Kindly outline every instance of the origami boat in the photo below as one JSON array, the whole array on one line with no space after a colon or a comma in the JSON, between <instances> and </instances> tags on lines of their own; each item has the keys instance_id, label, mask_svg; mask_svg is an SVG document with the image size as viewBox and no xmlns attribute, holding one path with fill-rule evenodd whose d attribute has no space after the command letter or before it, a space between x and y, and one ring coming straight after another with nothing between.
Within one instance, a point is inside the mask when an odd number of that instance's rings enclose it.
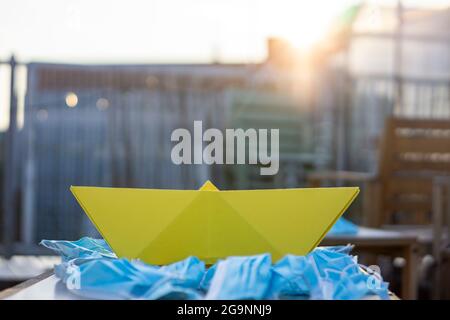
<instances>
[{"instance_id":1,"label":"origami boat","mask_svg":"<svg viewBox=\"0 0 450 320\"><path fill-rule=\"evenodd\" d=\"M110 188L72 186L71 191L85 212L101 234L118 256L133 259L138 258L148 263L161 265L181 260L189 256L196 256L209 264L228 256L250 255L271 252L274 262L287 254L305 255L318 245L331 227L350 205L359 192L358 187L251 190L220 191L209 181L199 190L177 190Z\"/></svg>"}]
</instances>

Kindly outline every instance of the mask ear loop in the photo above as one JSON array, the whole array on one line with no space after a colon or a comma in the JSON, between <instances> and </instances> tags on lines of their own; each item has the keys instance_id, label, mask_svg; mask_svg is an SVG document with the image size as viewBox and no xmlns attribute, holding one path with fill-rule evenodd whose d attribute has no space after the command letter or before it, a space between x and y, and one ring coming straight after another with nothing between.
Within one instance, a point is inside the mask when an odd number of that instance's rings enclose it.
<instances>
[{"instance_id":1,"label":"mask ear loop","mask_svg":"<svg viewBox=\"0 0 450 320\"><path fill-rule=\"evenodd\" d=\"M362 264L358 264L358 265L363 273L368 274L368 275L376 277L378 280L383 281L383 279L379 271L373 270L375 269L370 267L372 266L366 266Z\"/></svg>"}]
</instances>

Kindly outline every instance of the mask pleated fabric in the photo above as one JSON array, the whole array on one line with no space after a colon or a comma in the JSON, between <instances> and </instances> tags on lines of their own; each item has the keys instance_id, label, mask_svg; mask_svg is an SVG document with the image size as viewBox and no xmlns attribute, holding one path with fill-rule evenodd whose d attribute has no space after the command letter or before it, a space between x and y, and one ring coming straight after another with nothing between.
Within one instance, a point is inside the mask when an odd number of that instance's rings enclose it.
<instances>
[{"instance_id":1,"label":"mask pleated fabric","mask_svg":"<svg viewBox=\"0 0 450 320\"><path fill-rule=\"evenodd\" d=\"M55 266L55 273L70 291L84 298L103 299L256 299L334 299L342 300L361 299L367 296L377 296L382 299L389 299L388 284L382 280L380 275L367 272L367 268L358 264L357 258L351 255L352 246L318 247L306 256L287 255L274 263L269 254L263 254L250 256L228 257L207 268L204 262L195 257L189 257L181 261L163 266L150 265L138 260L130 260L117 257L104 240L85 237L77 241L43 240L40 244L59 254L62 259L61 263Z\"/></svg>"}]
</instances>

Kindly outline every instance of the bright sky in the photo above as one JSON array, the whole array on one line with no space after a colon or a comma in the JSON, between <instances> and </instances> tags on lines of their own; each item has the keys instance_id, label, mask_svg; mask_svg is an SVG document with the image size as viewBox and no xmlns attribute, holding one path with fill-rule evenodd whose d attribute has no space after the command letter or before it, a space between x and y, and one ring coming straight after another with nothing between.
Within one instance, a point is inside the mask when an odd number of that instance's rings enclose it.
<instances>
[{"instance_id":1,"label":"bright sky","mask_svg":"<svg viewBox=\"0 0 450 320\"><path fill-rule=\"evenodd\" d=\"M269 35L284 36L300 47L306 46L317 40L325 31L332 20L350 5L359 0L144 0L117 1L113 0L10 0L2 2L0 13L0 59L5 59L13 52L22 60L29 61L33 60L83 62L205 62L214 59L225 62L239 61L244 62L257 61L264 58L266 51L265 40ZM408 0L417 3L448 3L450 0ZM382 4L395 0L372 0Z\"/></svg>"}]
</instances>

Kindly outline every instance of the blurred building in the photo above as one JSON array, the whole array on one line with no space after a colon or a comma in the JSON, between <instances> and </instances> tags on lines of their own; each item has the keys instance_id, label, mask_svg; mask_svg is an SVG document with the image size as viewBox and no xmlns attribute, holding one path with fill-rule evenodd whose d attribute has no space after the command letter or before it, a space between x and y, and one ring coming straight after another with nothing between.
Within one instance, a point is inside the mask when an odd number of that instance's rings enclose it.
<instances>
[{"instance_id":1,"label":"blurred building","mask_svg":"<svg viewBox=\"0 0 450 320\"><path fill-rule=\"evenodd\" d=\"M450 27L450 8L442 9L422 9L404 8L400 5L392 7L368 5L361 5L353 22L347 47L335 55L337 65L345 66L349 89L347 99L348 108L344 110L348 129L345 133L346 146L342 148L343 168L364 171L375 171L377 167L378 139L383 128L385 117L393 114L404 117L441 118L450 118L450 39L448 31Z\"/></svg>"},{"instance_id":2,"label":"blurred building","mask_svg":"<svg viewBox=\"0 0 450 320\"><path fill-rule=\"evenodd\" d=\"M398 73L403 77L412 78L450 80L450 38L449 34L450 26L450 8L444 9L414 9L402 8L401 19L399 20L399 7L379 7L371 5L362 7L354 22L353 29L353 38L351 46L350 69L353 74L369 74L394 75Z\"/></svg>"}]
</instances>

